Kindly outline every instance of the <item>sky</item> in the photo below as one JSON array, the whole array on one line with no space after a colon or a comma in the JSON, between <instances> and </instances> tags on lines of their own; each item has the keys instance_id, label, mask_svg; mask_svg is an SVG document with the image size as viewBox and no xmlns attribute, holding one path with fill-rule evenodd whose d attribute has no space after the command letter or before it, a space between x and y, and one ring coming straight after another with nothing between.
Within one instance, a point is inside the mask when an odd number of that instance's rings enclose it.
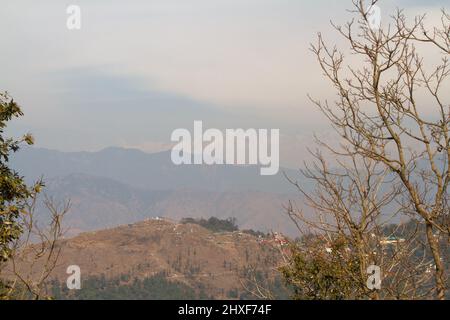
<instances>
[{"instance_id":1,"label":"sky","mask_svg":"<svg viewBox=\"0 0 450 320\"><path fill-rule=\"evenodd\" d=\"M295 167L305 159L306 147L311 145L311 138L314 133L333 139L327 122L307 98L307 94L321 98L332 97L332 92L323 78L309 47L319 31L331 42L340 42L330 25L330 19L338 23L350 20L351 1L337 0L302 1L298 0L72 0L1 0L0 13L0 90L7 90L23 107L25 117L13 123L10 131L16 135L29 131L36 137L36 146L66 151L97 150L110 146L131 147L154 153L171 147L170 133L177 128L192 128L194 120L201 120L207 128L280 128L280 159L283 166ZM383 20L397 7L405 8L409 14L427 13L429 21L438 21L440 8L449 7L448 1L404 0L380 1ZM82 30L67 30L66 25L66 8L73 4L81 6Z\"/></svg>"}]
</instances>

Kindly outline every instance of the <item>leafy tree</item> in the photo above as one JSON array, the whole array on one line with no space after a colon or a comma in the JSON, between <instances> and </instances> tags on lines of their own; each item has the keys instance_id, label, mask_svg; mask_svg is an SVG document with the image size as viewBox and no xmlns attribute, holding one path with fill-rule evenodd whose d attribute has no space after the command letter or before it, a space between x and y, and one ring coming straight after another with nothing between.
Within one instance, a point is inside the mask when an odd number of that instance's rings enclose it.
<instances>
[{"instance_id":1,"label":"leafy tree","mask_svg":"<svg viewBox=\"0 0 450 320\"><path fill-rule=\"evenodd\" d=\"M0 265L10 259L12 252L11 244L20 237L23 231L22 217L28 199L36 195L42 186L42 182L37 183L31 187L27 186L22 176L9 167L9 160L10 154L19 150L20 143L25 143L29 145L33 144L33 138L29 133L18 139L16 139L6 136L5 132L8 122L15 118L23 116L21 109L17 103L6 93L0 93ZM0 282L0 298L4 297L4 292L8 289L8 284Z\"/></svg>"},{"instance_id":2,"label":"leafy tree","mask_svg":"<svg viewBox=\"0 0 450 320\"><path fill-rule=\"evenodd\" d=\"M12 241L20 237L22 230L20 219L21 210L25 207L26 200L30 198L35 191L39 191L41 184L40 182L31 188L28 187L21 176L15 171L8 166L10 154L19 150L19 145L24 142L29 145L33 144L33 137L29 134L24 135L21 139L16 139L5 136L5 130L8 122L15 118L23 116L21 109L17 103L5 93L0 93L0 262L5 262L10 257L11 251L9 245Z\"/></svg>"},{"instance_id":3,"label":"leafy tree","mask_svg":"<svg viewBox=\"0 0 450 320\"><path fill-rule=\"evenodd\" d=\"M193 224L197 224L213 232L231 232L239 230L238 226L237 226L235 218L221 219L215 217L211 217L207 220L202 218L201 219L187 218L182 219L181 222L185 224L189 223Z\"/></svg>"}]
</instances>

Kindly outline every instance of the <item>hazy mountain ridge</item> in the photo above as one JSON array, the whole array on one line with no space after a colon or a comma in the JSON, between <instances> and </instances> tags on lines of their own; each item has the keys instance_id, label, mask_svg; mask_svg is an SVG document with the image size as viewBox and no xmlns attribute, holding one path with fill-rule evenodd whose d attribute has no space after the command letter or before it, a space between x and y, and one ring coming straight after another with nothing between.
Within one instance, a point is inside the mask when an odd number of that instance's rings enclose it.
<instances>
[{"instance_id":1,"label":"hazy mountain ridge","mask_svg":"<svg viewBox=\"0 0 450 320\"><path fill-rule=\"evenodd\" d=\"M291 197L287 195L274 194L255 191L251 192L211 192L194 190L150 191L135 188L111 179L83 174L72 174L65 177L55 178L48 181L45 193L59 202L70 199L71 203L71 209L65 218L65 225L70 228L68 235L73 235L80 231L96 230L139 221L153 217L169 217L177 220L187 217L202 217L206 218L213 216L220 218L236 217L240 227L244 229L253 229L267 232L273 230L293 234L296 230L283 211L283 206Z\"/></svg>"},{"instance_id":2,"label":"hazy mountain ridge","mask_svg":"<svg viewBox=\"0 0 450 320\"><path fill-rule=\"evenodd\" d=\"M264 231L276 230L291 234L295 234L295 228L284 212L283 206L290 200L298 198L298 193L283 193L283 191L295 191L280 172L277 176L269 177L260 176L256 166L176 166L171 163L169 152L149 154L133 149L108 148L98 152L63 152L34 148L24 148L12 157L11 164L31 182L43 175L46 185L45 192L58 201L71 200L72 206L65 219L65 226L69 228L68 235L74 235L79 232L113 227L122 224L133 223L151 217L161 216L179 219L186 217L207 217L214 216L221 218L235 217L240 227Z\"/></svg>"},{"instance_id":3,"label":"hazy mountain ridge","mask_svg":"<svg viewBox=\"0 0 450 320\"><path fill-rule=\"evenodd\" d=\"M11 157L11 165L28 179L37 179L42 175L47 178L51 178L68 175L74 173L80 173L110 178L135 187L147 190L168 190L191 189L213 191L249 191L247 190L281 193L292 192L293 188L284 177L283 172L291 176L297 175L295 170L280 168L279 174L272 176L260 176L259 171L259 166L205 165L175 165L171 162L170 151L149 154L136 149L128 149L113 147L107 148L97 152L64 152L40 148L27 147L22 149Z\"/></svg>"}]
</instances>

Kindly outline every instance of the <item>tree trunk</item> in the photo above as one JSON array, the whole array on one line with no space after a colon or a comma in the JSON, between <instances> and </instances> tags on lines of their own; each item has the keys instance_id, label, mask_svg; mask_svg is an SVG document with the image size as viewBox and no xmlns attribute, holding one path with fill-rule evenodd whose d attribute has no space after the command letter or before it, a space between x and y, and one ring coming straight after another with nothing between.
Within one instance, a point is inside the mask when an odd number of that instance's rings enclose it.
<instances>
[{"instance_id":1,"label":"tree trunk","mask_svg":"<svg viewBox=\"0 0 450 320\"><path fill-rule=\"evenodd\" d=\"M444 280L444 267L440 252L438 239L434 236L433 231L433 227L431 223L426 223L426 231L428 242L430 246L434 261L436 270L435 271L435 278L437 294L437 298L441 300L445 300L445 294L446 288Z\"/></svg>"}]
</instances>

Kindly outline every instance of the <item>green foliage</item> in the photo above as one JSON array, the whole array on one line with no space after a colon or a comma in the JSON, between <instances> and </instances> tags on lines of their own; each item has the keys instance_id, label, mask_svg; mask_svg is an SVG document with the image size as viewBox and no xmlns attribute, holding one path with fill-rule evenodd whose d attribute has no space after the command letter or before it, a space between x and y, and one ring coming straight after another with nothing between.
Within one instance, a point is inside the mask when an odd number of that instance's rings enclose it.
<instances>
[{"instance_id":1,"label":"green foliage","mask_svg":"<svg viewBox=\"0 0 450 320\"><path fill-rule=\"evenodd\" d=\"M293 299L352 299L369 298L370 292L365 291L365 279L361 278L360 266L361 262L357 256L355 248L348 248L345 241L335 239L334 243L325 243L316 236L306 234L292 245L289 263L280 269L282 275L286 283L295 289ZM385 226L381 230L385 237L390 237L408 239L413 239L412 247L416 249L414 255L409 258L407 262L414 265L426 261L432 261L432 254L428 247L423 245L426 241L425 228L424 224L417 224L417 221L412 220L401 225L393 224ZM446 239L442 239L440 243L446 270L450 271L450 253ZM434 285L433 278L430 278L417 289L417 293L424 294L432 289ZM394 255L398 254L394 246L387 246L384 250L384 259L391 259ZM391 273L384 273L383 283L392 283L391 277L397 270L392 268ZM382 297L387 294L387 298L397 298L388 292L382 291L377 293ZM450 278L446 284L450 286ZM404 283L398 283L399 288ZM410 279L414 279L412 273Z\"/></svg>"},{"instance_id":2,"label":"green foliage","mask_svg":"<svg viewBox=\"0 0 450 320\"><path fill-rule=\"evenodd\" d=\"M361 284L360 279L355 279L354 275L358 273L360 267L358 259L348 249L345 242L337 239L331 244L326 244L316 238L307 239L302 243L293 245L291 258L289 264L281 268L281 272L288 285L294 289L293 299L330 300L355 299L360 297L358 288ZM330 251L325 250L329 246Z\"/></svg>"},{"instance_id":3,"label":"green foliage","mask_svg":"<svg viewBox=\"0 0 450 320\"><path fill-rule=\"evenodd\" d=\"M231 232L239 230L235 218L221 219L214 217L210 217L208 220L204 219L185 218L181 220L181 223L188 223L197 224L201 226L214 232Z\"/></svg>"},{"instance_id":4,"label":"green foliage","mask_svg":"<svg viewBox=\"0 0 450 320\"><path fill-rule=\"evenodd\" d=\"M29 133L18 140L5 136L5 130L8 122L15 118L21 117L23 114L16 102L5 93L0 93L0 263L8 260L11 254L11 242L19 238L22 232L22 227L20 221L20 215L24 214L23 210L27 200L40 190L42 183L37 183L34 187L30 188L25 184L23 177L9 167L8 164L10 154L18 151L21 143L33 144L33 138Z\"/></svg>"},{"instance_id":5,"label":"green foliage","mask_svg":"<svg viewBox=\"0 0 450 320\"><path fill-rule=\"evenodd\" d=\"M209 219L205 219L183 218L180 222L185 224L189 223L193 224L197 224L213 232L231 232L238 231L239 229L235 218L220 219L215 217L210 217ZM247 234L257 237L264 237L264 238L268 236L268 234L263 232L251 229L246 229L241 232Z\"/></svg>"},{"instance_id":6,"label":"green foliage","mask_svg":"<svg viewBox=\"0 0 450 320\"><path fill-rule=\"evenodd\" d=\"M192 288L180 282L169 281L163 273L143 279L131 279L131 275L125 274L113 279L106 279L105 275L99 276L92 276L83 281L82 285L80 290L68 290L66 285L53 280L51 287L51 293L54 298L58 300L74 299L75 300L116 300L120 299L125 300L129 299L138 300L167 300L196 299L205 297L203 292L197 292Z\"/></svg>"}]
</instances>

